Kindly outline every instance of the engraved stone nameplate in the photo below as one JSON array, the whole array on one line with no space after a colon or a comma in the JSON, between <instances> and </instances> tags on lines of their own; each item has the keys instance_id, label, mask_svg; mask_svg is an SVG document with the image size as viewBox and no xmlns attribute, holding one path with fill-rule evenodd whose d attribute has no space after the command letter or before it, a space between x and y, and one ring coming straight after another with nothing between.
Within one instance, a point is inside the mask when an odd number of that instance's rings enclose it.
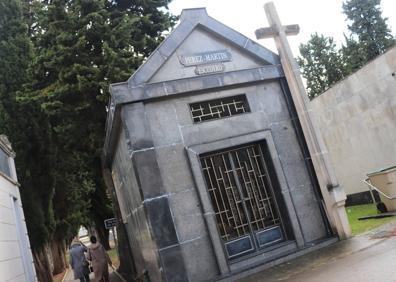
<instances>
[{"instance_id":1,"label":"engraved stone nameplate","mask_svg":"<svg viewBox=\"0 0 396 282\"><path fill-rule=\"evenodd\" d=\"M220 63L216 63L214 64L210 64L200 65L196 66L195 73L198 75L202 75L215 73L224 72L225 68L224 64Z\"/></svg>"},{"instance_id":2,"label":"engraved stone nameplate","mask_svg":"<svg viewBox=\"0 0 396 282\"><path fill-rule=\"evenodd\" d=\"M183 55L179 57L180 63L184 65L185 66L195 66L205 64L231 61L232 59L231 53L227 50L217 50L219 51L214 51L199 53L194 54L190 55Z\"/></svg>"}]
</instances>

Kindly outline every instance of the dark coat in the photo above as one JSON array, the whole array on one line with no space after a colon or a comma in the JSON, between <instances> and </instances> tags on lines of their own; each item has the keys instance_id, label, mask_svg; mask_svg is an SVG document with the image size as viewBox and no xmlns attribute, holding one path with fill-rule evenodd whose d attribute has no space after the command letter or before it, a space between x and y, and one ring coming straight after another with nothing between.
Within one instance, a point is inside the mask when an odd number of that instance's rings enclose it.
<instances>
[{"instance_id":1,"label":"dark coat","mask_svg":"<svg viewBox=\"0 0 396 282\"><path fill-rule=\"evenodd\" d=\"M78 279L82 278L86 275L89 274L89 269L87 261L85 256L85 252L87 252L87 248L85 246L78 242L73 242L71 246L69 251L70 259L70 263L74 273L74 279Z\"/></svg>"}]
</instances>

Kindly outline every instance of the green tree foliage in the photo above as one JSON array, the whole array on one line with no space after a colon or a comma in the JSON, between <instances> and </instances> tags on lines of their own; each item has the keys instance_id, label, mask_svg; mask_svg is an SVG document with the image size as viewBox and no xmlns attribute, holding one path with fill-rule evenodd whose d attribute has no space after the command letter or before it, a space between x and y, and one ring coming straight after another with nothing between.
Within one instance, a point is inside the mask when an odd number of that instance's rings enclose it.
<instances>
[{"instance_id":1,"label":"green tree foliage","mask_svg":"<svg viewBox=\"0 0 396 282\"><path fill-rule=\"evenodd\" d=\"M340 50L337 50L332 38L327 38L316 33L311 35L311 39L305 44L300 44L300 49L301 57L298 58L298 62L302 70L302 73L307 82L308 97L312 98L324 92L327 88L347 75L355 71L377 56L383 53L390 47L394 45L395 41L386 22L387 18L382 18L382 12L380 8L380 0L347 0L343 5L343 11L349 21L348 29L352 33L349 35L344 35L345 41Z\"/></svg>"},{"instance_id":2,"label":"green tree foliage","mask_svg":"<svg viewBox=\"0 0 396 282\"><path fill-rule=\"evenodd\" d=\"M103 143L109 83L126 80L163 39L162 33L173 25L174 19L167 14L158 9L167 4L167 1L115 1L87 0L75 1L56 0L36 6L38 16L34 27L33 38L37 48L37 55L32 65L33 73L32 94L48 117L51 127L57 156L54 165L56 172L55 198L56 202L62 199L64 204L55 207L59 233L72 235L80 223L94 221L100 234L106 235L103 224L104 219L111 216L111 206L101 179L100 158Z\"/></svg>"},{"instance_id":3,"label":"green tree foliage","mask_svg":"<svg viewBox=\"0 0 396 282\"><path fill-rule=\"evenodd\" d=\"M103 219L112 216L112 208L102 179L100 157L103 144L109 83L125 81L141 64L164 38L163 34L175 24L175 18L164 11L168 0L133 1L129 0L110 1L106 0L79 0L25 1L22 8L20 0L0 0L0 129L10 137L17 155L16 162L29 233L38 269L39 280L50 281L52 277L44 275L50 268L45 259L44 247L49 242L60 242L73 236L81 224L87 225L94 224L103 240L108 236L103 225Z\"/></svg>"},{"instance_id":4,"label":"green tree foliage","mask_svg":"<svg viewBox=\"0 0 396 282\"><path fill-rule=\"evenodd\" d=\"M0 0L0 7L0 92L1 114L2 118L0 122L1 130L8 135L13 144L14 150L17 151L16 163L19 179L23 188L21 192L30 233L33 248L40 247L49 237L54 224L52 210L53 178L50 173L45 172L49 169L49 160L52 154L51 144L47 121L35 102L26 103L21 93L17 99L17 94L22 88L23 84L29 80L27 69L33 55L31 44L27 35L27 28L23 20L21 2L17 0Z\"/></svg>"},{"instance_id":5,"label":"green tree foliage","mask_svg":"<svg viewBox=\"0 0 396 282\"><path fill-rule=\"evenodd\" d=\"M45 243L50 239L55 226L53 208L54 177L51 170L51 160L53 153L49 123L36 101L27 101L22 86L30 80L28 69L33 56L31 43L28 36L27 27L24 21L21 2L17 0L0 0L0 132L8 135L17 154L15 161L21 186L21 193L30 240L34 255L35 262L40 261L40 266L44 269L49 269L48 259L40 259L39 254L44 254L43 248ZM50 281L51 273L38 272L38 276L41 281Z\"/></svg>"},{"instance_id":6,"label":"green tree foliage","mask_svg":"<svg viewBox=\"0 0 396 282\"><path fill-rule=\"evenodd\" d=\"M348 74L352 73L357 70L361 67L367 62L366 57L365 51L362 46L359 42L355 40L352 36L348 37L344 35L345 40L345 44L343 44L340 51L342 55L343 61L345 62L346 70L346 74Z\"/></svg>"},{"instance_id":7,"label":"green tree foliage","mask_svg":"<svg viewBox=\"0 0 396 282\"><path fill-rule=\"evenodd\" d=\"M350 49L346 54L350 55L346 57L348 64L351 59L350 65L355 66L356 64L356 58L352 56L356 51L359 52L358 56L365 60L360 62L359 66L361 66L384 52L395 43L394 39L389 28L386 23L387 19L382 17L382 12L380 6L381 0L348 0L343 3L343 13L346 15L349 22L348 27L352 37L357 40L347 39L345 48Z\"/></svg>"},{"instance_id":8,"label":"green tree foliage","mask_svg":"<svg viewBox=\"0 0 396 282\"><path fill-rule=\"evenodd\" d=\"M0 3L0 93L2 106L8 107L10 104L14 104L16 91L20 89L21 85L27 81L27 72L28 64L32 56L31 46L23 20L21 4L19 0L1 0ZM6 111L2 109L2 121L0 126L3 131L10 132L7 128L9 123L9 118Z\"/></svg>"},{"instance_id":9,"label":"green tree foliage","mask_svg":"<svg viewBox=\"0 0 396 282\"><path fill-rule=\"evenodd\" d=\"M301 44L299 48L301 56L297 60L301 68L303 76L307 79L307 90L309 98L313 98L322 93L333 84L343 78L345 74L345 67L342 61L342 58L336 48L333 38L320 35L316 33L311 35L310 40L305 44Z\"/></svg>"}]
</instances>

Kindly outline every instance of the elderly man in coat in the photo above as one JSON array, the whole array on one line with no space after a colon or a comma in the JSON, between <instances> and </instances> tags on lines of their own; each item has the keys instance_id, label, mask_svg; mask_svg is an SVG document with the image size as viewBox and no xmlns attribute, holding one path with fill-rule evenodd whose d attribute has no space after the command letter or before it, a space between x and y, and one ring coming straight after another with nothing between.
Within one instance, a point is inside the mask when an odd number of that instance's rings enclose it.
<instances>
[{"instance_id":1,"label":"elderly man in coat","mask_svg":"<svg viewBox=\"0 0 396 282\"><path fill-rule=\"evenodd\" d=\"M86 259L85 252L87 252L87 247L86 247L76 238L75 238L72 243L69 251L70 259L70 263L74 273L74 279L78 279L82 282L88 282L90 281L89 274L89 265Z\"/></svg>"}]
</instances>

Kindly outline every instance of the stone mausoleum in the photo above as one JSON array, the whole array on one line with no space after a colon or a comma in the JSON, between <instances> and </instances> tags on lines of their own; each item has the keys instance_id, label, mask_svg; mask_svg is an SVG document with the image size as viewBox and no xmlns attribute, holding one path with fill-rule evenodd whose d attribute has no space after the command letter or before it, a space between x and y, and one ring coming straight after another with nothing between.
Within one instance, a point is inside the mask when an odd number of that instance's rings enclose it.
<instances>
[{"instance_id":1,"label":"stone mausoleum","mask_svg":"<svg viewBox=\"0 0 396 282\"><path fill-rule=\"evenodd\" d=\"M180 23L168 37L128 81L112 85L104 153L105 167L110 170L125 229L132 252L134 266L138 276L145 272L151 281L207 281L236 279L255 269L286 260L334 241L332 232L322 204L322 197L279 57L275 54L207 15L205 8L183 10Z\"/></svg>"}]
</instances>

